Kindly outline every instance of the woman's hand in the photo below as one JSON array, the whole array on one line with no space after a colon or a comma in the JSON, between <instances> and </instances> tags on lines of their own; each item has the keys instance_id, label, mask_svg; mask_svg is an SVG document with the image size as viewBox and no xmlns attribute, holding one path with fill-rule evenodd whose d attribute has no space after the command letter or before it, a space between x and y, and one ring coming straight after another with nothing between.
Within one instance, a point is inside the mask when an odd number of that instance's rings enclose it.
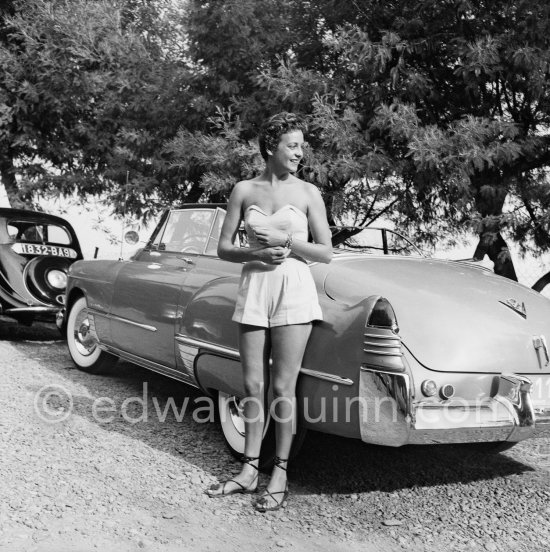
<instances>
[{"instance_id":1,"label":"woman's hand","mask_svg":"<svg viewBox=\"0 0 550 552\"><path fill-rule=\"evenodd\" d=\"M267 264L278 265L283 263L290 253L290 249L279 246L274 247L268 247L261 249L256 250L255 253L258 259Z\"/></svg>"},{"instance_id":2,"label":"woman's hand","mask_svg":"<svg viewBox=\"0 0 550 552\"><path fill-rule=\"evenodd\" d=\"M267 227L255 226L253 229L255 233L256 238L259 243L265 246L270 248L280 246L284 246L288 238L288 234L280 230L271 227Z\"/></svg>"}]
</instances>

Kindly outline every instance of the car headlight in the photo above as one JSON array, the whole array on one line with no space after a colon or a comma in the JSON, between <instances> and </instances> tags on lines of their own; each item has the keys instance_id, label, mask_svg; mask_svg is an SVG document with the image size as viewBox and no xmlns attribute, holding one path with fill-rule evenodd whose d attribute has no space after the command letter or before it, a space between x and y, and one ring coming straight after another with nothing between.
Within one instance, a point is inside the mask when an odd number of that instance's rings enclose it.
<instances>
[{"instance_id":1,"label":"car headlight","mask_svg":"<svg viewBox=\"0 0 550 552\"><path fill-rule=\"evenodd\" d=\"M49 271L46 275L46 279L49 285L54 288L61 290L66 288L67 282L67 274L63 271L56 269L54 269Z\"/></svg>"}]
</instances>

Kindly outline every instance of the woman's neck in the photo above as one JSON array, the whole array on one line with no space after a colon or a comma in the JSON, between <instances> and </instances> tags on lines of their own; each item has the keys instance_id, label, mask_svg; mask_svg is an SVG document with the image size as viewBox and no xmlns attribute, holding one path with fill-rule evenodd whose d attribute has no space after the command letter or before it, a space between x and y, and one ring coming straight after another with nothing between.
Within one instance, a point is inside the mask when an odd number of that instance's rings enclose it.
<instances>
[{"instance_id":1,"label":"woman's neck","mask_svg":"<svg viewBox=\"0 0 550 552\"><path fill-rule=\"evenodd\" d=\"M277 172L274 168L267 164L262 174L261 175L261 179L267 181L271 186L275 187L281 184L287 183L292 174L288 171L283 171Z\"/></svg>"}]
</instances>

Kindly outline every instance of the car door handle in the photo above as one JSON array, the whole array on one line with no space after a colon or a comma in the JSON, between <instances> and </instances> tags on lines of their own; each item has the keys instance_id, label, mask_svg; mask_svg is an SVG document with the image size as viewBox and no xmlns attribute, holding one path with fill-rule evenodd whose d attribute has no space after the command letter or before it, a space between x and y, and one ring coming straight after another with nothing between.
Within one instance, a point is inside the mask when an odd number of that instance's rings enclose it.
<instances>
[{"instance_id":1,"label":"car door handle","mask_svg":"<svg viewBox=\"0 0 550 552\"><path fill-rule=\"evenodd\" d=\"M187 257L178 257L179 259L184 261L185 262L189 265L195 265L195 261L191 258Z\"/></svg>"}]
</instances>

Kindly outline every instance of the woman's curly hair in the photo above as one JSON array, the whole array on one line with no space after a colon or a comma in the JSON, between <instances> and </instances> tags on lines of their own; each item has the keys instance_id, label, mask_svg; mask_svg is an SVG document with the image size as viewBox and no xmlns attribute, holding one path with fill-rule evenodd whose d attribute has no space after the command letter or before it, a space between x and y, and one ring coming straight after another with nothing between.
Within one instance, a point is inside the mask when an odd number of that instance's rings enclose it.
<instances>
[{"instance_id":1,"label":"woman's curly hair","mask_svg":"<svg viewBox=\"0 0 550 552\"><path fill-rule=\"evenodd\" d=\"M261 127L259 135L259 141L260 153L265 161L268 157L267 151L274 151L277 147L283 134L294 131L301 131L305 133L307 128L305 122L294 113L285 112L281 112L270 117Z\"/></svg>"}]
</instances>

